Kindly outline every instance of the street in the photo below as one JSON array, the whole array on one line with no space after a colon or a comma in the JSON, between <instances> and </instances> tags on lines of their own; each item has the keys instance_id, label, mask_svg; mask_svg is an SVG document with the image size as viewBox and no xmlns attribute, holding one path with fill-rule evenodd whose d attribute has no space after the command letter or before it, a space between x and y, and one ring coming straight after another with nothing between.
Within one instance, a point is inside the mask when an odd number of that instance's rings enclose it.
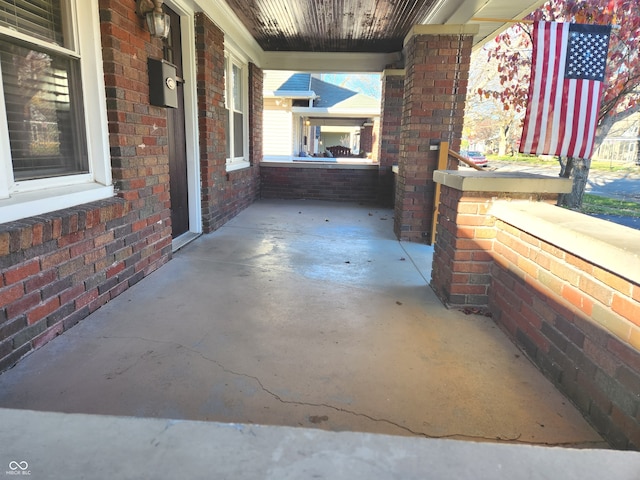
<instances>
[{"instance_id":1,"label":"street","mask_svg":"<svg viewBox=\"0 0 640 480\"><path fill-rule=\"evenodd\" d=\"M626 172L610 172L595 170L591 170L585 192L614 199L640 203L640 171L632 173ZM490 161L488 168L497 171L519 171L552 176L559 175L560 168L558 164L534 165L522 163L499 161ZM593 215L597 217L636 229L640 229L640 218L632 217L608 215Z\"/></svg>"}]
</instances>

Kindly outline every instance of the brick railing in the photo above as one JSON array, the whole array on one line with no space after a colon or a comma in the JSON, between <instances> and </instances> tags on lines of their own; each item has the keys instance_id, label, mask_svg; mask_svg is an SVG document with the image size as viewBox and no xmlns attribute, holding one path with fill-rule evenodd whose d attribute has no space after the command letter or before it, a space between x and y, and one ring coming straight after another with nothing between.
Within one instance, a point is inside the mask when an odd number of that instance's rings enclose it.
<instances>
[{"instance_id":1,"label":"brick railing","mask_svg":"<svg viewBox=\"0 0 640 480\"><path fill-rule=\"evenodd\" d=\"M261 198L292 199L308 199L342 201L353 201L373 204L377 203L379 196L378 165L339 164L316 162L310 163L274 162L262 162L260 166L261 184Z\"/></svg>"},{"instance_id":2,"label":"brick railing","mask_svg":"<svg viewBox=\"0 0 640 480\"><path fill-rule=\"evenodd\" d=\"M474 307L486 309L494 319L537 366L581 411L600 433L616 448L640 449L640 232L553 206L557 193L571 186L561 179L524 175L486 173L436 172L435 179L442 184L441 207L433 262L432 287L443 302L452 307Z\"/></svg>"},{"instance_id":3,"label":"brick railing","mask_svg":"<svg viewBox=\"0 0 640 480\"><path fill-rule=\"evenodd\" d=\"M0 372L12 366L22 357L68 329L113 298L167 262L171 254L170 224L165 211L146 218L135 220L136 213L125 200L113 198L0 225L0 364Z\"/></svg>"}]
</instances>

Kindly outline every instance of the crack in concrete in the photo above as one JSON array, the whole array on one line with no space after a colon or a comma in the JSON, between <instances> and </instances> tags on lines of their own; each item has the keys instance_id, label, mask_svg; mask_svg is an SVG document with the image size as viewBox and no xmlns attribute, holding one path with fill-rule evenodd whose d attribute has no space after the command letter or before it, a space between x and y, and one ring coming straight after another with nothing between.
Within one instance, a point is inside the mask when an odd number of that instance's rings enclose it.
<instances>
[{"instance_id":1,"label":"crack in concrete","mask_svg":"<svg viewBox=\"0 0 640 480\"><path fill-rule=\"evenodd\" d=\"M165 424L163 429L159 432L151 439L149 443L155 447L159 446L161 442L157 438L163 436L169 429L175 425L183 422L183 420L168 419Z\"/></svg>"},{"instance_id":2,"label":"crack in concrete","mask_svg":"<svg viewBox=\"0 0 640 480\"><path fill-rule=\"evenodd\" d=\"M511 443L541 446L554 446L558 447L579 445L583 447L591 445L601 445L603 441L597 441L549 442L538 442L521 440L521 433L513 437L472 435L459 433L440 435L432 435L425 432L417 431L388 419L382 418L377 418L367 414L323 403L316 403L287 400L267 388L258 377L229 369L217 360L208 357L199 351L175 341L168 341L154 340L142 337L134 336L119 337L115 336L106 336L90 337L74 335L81 338L106 339L135 339L160 344L177 346L197 355L203 359L214 364L224 372L233 375L251 379L259 385L260 389L280 402L284 404L321 408L322 407L339 412L355 416L362 417L374 422L387 424L409 433L414 436L432 439L445 439L476 440L503 443Z\"/></svg>"}]
</instances>

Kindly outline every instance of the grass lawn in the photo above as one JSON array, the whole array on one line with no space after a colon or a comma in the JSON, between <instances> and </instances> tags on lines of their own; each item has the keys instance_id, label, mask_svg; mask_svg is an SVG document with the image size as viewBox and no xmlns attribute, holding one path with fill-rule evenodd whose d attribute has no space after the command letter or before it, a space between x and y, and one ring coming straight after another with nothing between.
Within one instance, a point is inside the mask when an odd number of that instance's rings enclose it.
<instances>
[{"instance_id":1,"label":"grass lawn","mask_svg":"<svg viewBox=\"0 0 640 480\"><path fill-rule=\"evenodd\" d=\"M588 194L584 194L581 212L587 214L597 214L616 215L636 217L640 217L640 203L622 201L596 195Z\"/></svg>"},{"instance_id":2,"label":"grass lawn","mask_svg":"<svg viewBox=\"0 0 640 480\"><path fill-rule=\"evenodd\" d=\"M640 217L640 203L618 200L591 194L585 194L583 198L583 204L580 212L587 214L619 215L621 216ZM556 158L547 156L540 157L529 155L518 154L513 156L506 156L488 155L489 162L494 161L512 162L516 164L525 164L552 167L556 167L560 172L560 168ZM623 173L640 173L640 166L627 163L626 164L592 161L591 170L611 172L617 171Z\"/></svg>"},{"instance_id":3,"label":"grass lawn","mask_svg":"<svg viewBox=\"0 0 640 480\"><path fill-rule=\"evenodd\" d=\"M540 157L531 155L519 154L511 156L486 155L490 163L492 160L518 163L525 164L551 166L557 166L560 172L560 167L556 158L547 156ZM633 172L637 173L640 172L640 166L629 163L614 163L607 161L597 161L593 160L591 164L591 170L606 171Z\"/></svg>"}]
</instances>

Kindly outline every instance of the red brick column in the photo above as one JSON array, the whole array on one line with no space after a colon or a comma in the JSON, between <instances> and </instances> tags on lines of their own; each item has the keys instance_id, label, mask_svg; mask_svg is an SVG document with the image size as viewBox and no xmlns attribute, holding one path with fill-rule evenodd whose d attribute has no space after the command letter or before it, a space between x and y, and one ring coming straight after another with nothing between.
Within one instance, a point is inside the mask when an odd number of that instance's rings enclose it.
<instances>
[{"instance_id":1,"label":"red brick column","mask_svg":"<svg viewBox=\"0 0 640 480\"><path fill-rule=\"evenodd\" d=\"M486 214L490 204L484 192L463 192L443 185L441 192L439 220L437 238L434 249L431 286L444 304L459 306L488 306L488 290L491 280L490 274L492 259L490 253L495 236L494 219Z\"/></svg>"},{"instance_id":2,"label":"red brick column","mask_svg":"<svg viewBox=\"0 0 640 480\"><path fill-rule=\"evenodd\" d=\"M571 187L560 179L522 175L517 177L507 173L436 171L435 181L442 184L436 240L434 248L431 287L445 305L459 307L466 306L487 307L489 303L489 289L492 280L491 273L493 262L493 247L496 236L495 218L487 213L495 199L523 200L555 203L559 192Z\"/></svg>"},{"instance_id":3,"label":"red brick column","mask_svg":"<svg viewBox=\"0 0 640 480\"><path fill-rule=\"evenodd\" d=\"M393 205L394 175L392 171L392 166L398 164L404 91L404 70L400 69L384 70L382 77L382 100L377 158L379 162L379 202L383 205Z\"/></svg>"},{"instance_id":4,"label":"red brick column","mask_svg":"<svg viewBox=\"0 0 640 480\"><path fill-rule=\"evenodd\" d=\"M367 153L371 153L373 150L373 124L366 124L361 128L360 139L360 150L361 154Z\"/></svg>"},{"instance_id":5,"label":"red brick column","mask_svg":"<svg viewBox=\"0 0 640 480\"><path fill-rule=\"evenodd\" d=\"M397 236L402 240L423 242L430 238L433 213L433 200L435 188L433 181L433 172L436 168L438 156L437 146L440 141L448 141L452 149L459 150L463 120L473 33L477 32L477 25L437 26L424 25L414 27L405 41L405 79L397 181L396 185L394 229Z\"/></svg>"}]
</instances>

